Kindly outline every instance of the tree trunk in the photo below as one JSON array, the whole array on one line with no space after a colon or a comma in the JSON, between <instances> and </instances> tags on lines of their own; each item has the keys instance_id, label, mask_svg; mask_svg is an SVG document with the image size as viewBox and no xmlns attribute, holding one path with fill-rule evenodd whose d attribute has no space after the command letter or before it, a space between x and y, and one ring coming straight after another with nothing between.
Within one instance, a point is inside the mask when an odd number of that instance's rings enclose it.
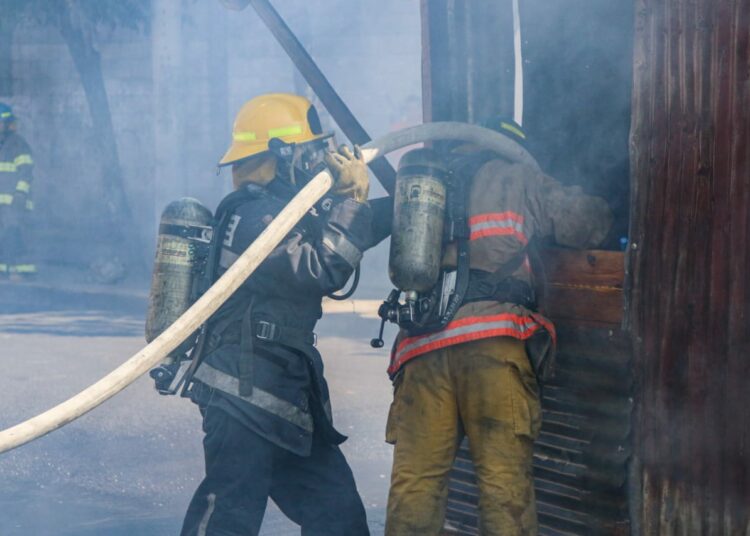
<instances>
[{"instance_id":1,"label":"tree trunk","mask_svg":"<svg viewBox=\"0 0 750 536\"><path fill-rule=\"evenodd\" d=\"M107 213L112 219L113 227L117 232L127 236L120 236L127 239L129 233L122 233L122 229L126 229L134 222L125 191L123 177L112 118L102 72L101 57L91 42L90 37L67 16L61 17L60 32L67 45L84 89L98 148L99 157L102 164L102 178L104 182L106 195L105 206Z\"/></svg>"},{"instance_id":2,"label":"tree trunk","mask_svg":"<svg viewBox=\"0 0 750 536\"><path fill-rule=\"evenodd\" d=\"M140 248L135 233L125 231L133 227L133 216L126 196L122 169L119 157L108 97L105 87L99 52L94 48L90 33L86 32L75 20L68 7L61 18L59 30L68 48L82 83L91 116L101 167L101 176L105 190L104 209L111 222L112 244L121 244L125 246L126 258L119 257L120 262L129 267L141 264L143 248Z\"/></svg>"}]
</instances>

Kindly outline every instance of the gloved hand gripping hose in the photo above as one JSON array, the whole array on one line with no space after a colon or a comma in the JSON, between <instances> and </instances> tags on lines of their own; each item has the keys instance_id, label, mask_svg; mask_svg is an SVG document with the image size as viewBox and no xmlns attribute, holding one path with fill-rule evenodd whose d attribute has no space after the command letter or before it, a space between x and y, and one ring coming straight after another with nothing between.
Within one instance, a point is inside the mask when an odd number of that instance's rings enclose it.
<instances>
[{"instance_id":1,"label":"gloved hand gripping hose","mask_svg":"<svg viewBox=\"0 0 750 536\"><path fill-rule=\"evenodd\" d=\"M73 421L101 404L122 390L159 363L202 325L232 295L284 238L298 222L331 188L333 181L327 170L319 173L301 190L213 286L163 333L104 378L62 403L26 421L0 432L0 453L13 449L42 436ZM395 150L418 143L439 140L456 140L471 143L496 152L501 156L513 162L523 163L537 169L537 163L520 145L500 134L477 126L460 123L443 122L420 125L389 134L362 147L362 153L366 162Z\"/></svg>"}]
</instances>

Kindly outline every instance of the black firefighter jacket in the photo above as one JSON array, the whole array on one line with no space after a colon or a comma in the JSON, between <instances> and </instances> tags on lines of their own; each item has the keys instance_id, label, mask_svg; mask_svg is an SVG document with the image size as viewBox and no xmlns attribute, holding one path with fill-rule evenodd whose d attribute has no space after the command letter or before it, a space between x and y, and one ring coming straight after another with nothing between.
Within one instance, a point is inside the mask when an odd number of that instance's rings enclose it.
<instances>
[{"instance_id":1,"label":"black firefighter jacket","mask_svg":"<svg viewBox=\"0 0 750 536\"><path fill-rule=\"evenodd\" d=\"M333 428L328 389L323 373L323 363L312 338L313 329L322 312L321 302L324 296L343 287L362 257L362 252L387 236L392 206L386 198L367 205L347 198L328 196L316 205L217 313L209 325L223 326L221 334L196 372L192 398L201 405L216 405L268 440L298 455L309 455L314 431L329 443L340 443L346 439ZM235 209L228 211L219 264L222 274L258 236L298 191L287 182L277 179L266 186L246 185L242 202Z\"/></svg>"}]
</instances>

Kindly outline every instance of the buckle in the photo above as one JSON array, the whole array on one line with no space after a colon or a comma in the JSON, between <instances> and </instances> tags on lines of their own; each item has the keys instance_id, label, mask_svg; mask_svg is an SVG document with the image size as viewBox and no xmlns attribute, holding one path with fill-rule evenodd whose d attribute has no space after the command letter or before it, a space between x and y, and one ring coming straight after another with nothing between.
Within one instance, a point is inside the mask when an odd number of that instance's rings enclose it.
<instances>
[{"instance_id":1,"label":"buckle","mask_svg":"<svg viewBox=\"0 0 750 536\"><path fill-rule=\"evenodd\" d=\"M272 341L276 339L278 334L277 325L273 323L266 321L258 321L255 326L255 337L261 340Z\"/></svg>"},{"instance_id":2,"label":"buckle","mask_svg":"<svg viewBox=\"0 0 750 536\"><path fill-rule=\"evenodd\" d=\"M213 227L209 226L192 225L187 228L193 233L187 237L187 239L206 244L210 244L213 237L214 229Z\"/></svg>"}]
</instances>

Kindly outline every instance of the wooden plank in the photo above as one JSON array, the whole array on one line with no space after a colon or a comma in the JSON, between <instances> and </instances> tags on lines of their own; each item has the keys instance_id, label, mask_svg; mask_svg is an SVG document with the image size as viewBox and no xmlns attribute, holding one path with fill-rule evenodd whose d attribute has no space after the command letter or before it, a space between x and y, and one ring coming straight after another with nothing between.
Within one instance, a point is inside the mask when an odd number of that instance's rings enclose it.
<instances>
[{"instance_id":1,"label":"wooden plank","mask_svg":"<svg viewBox=\"0 0 750 536\"><path fill-rule=\"evenodd\" d=\"M592 250L573 250L556 248L543 250L540 255L543 263L546 286L538 289L541 310L556 323L591 328L610 328L619 326L623 317L623 300L624 256L623 252Z\"/></svg>"},{"instance_id":2,"label":"wooden plank","mask_svg":"<svg viewBox=\"0 0 750 536\"><path fill-rule=\"evenodd\" d=\"M617 289L604 287L568 286L561 284L555 284L547 287L543 305L543 311L553 322L601 328L616 327L621 324L623 313L623 294L621 289Z\"/></svg>"},{"instance_id":3,"label":"wooden plank","mask_svg":"<svg viewBox=\"0 0 750 536\"><path fill-rule=\"evenodd\" d=\"M609 287L622 289L624 277L624 253L616 251L592 250L579 250L556 248L547 248L540 251L540 256L544 265L545 276L548 284L561 284L571 286L580 285L594 287Z\"/></svg>"}]
</instances>

